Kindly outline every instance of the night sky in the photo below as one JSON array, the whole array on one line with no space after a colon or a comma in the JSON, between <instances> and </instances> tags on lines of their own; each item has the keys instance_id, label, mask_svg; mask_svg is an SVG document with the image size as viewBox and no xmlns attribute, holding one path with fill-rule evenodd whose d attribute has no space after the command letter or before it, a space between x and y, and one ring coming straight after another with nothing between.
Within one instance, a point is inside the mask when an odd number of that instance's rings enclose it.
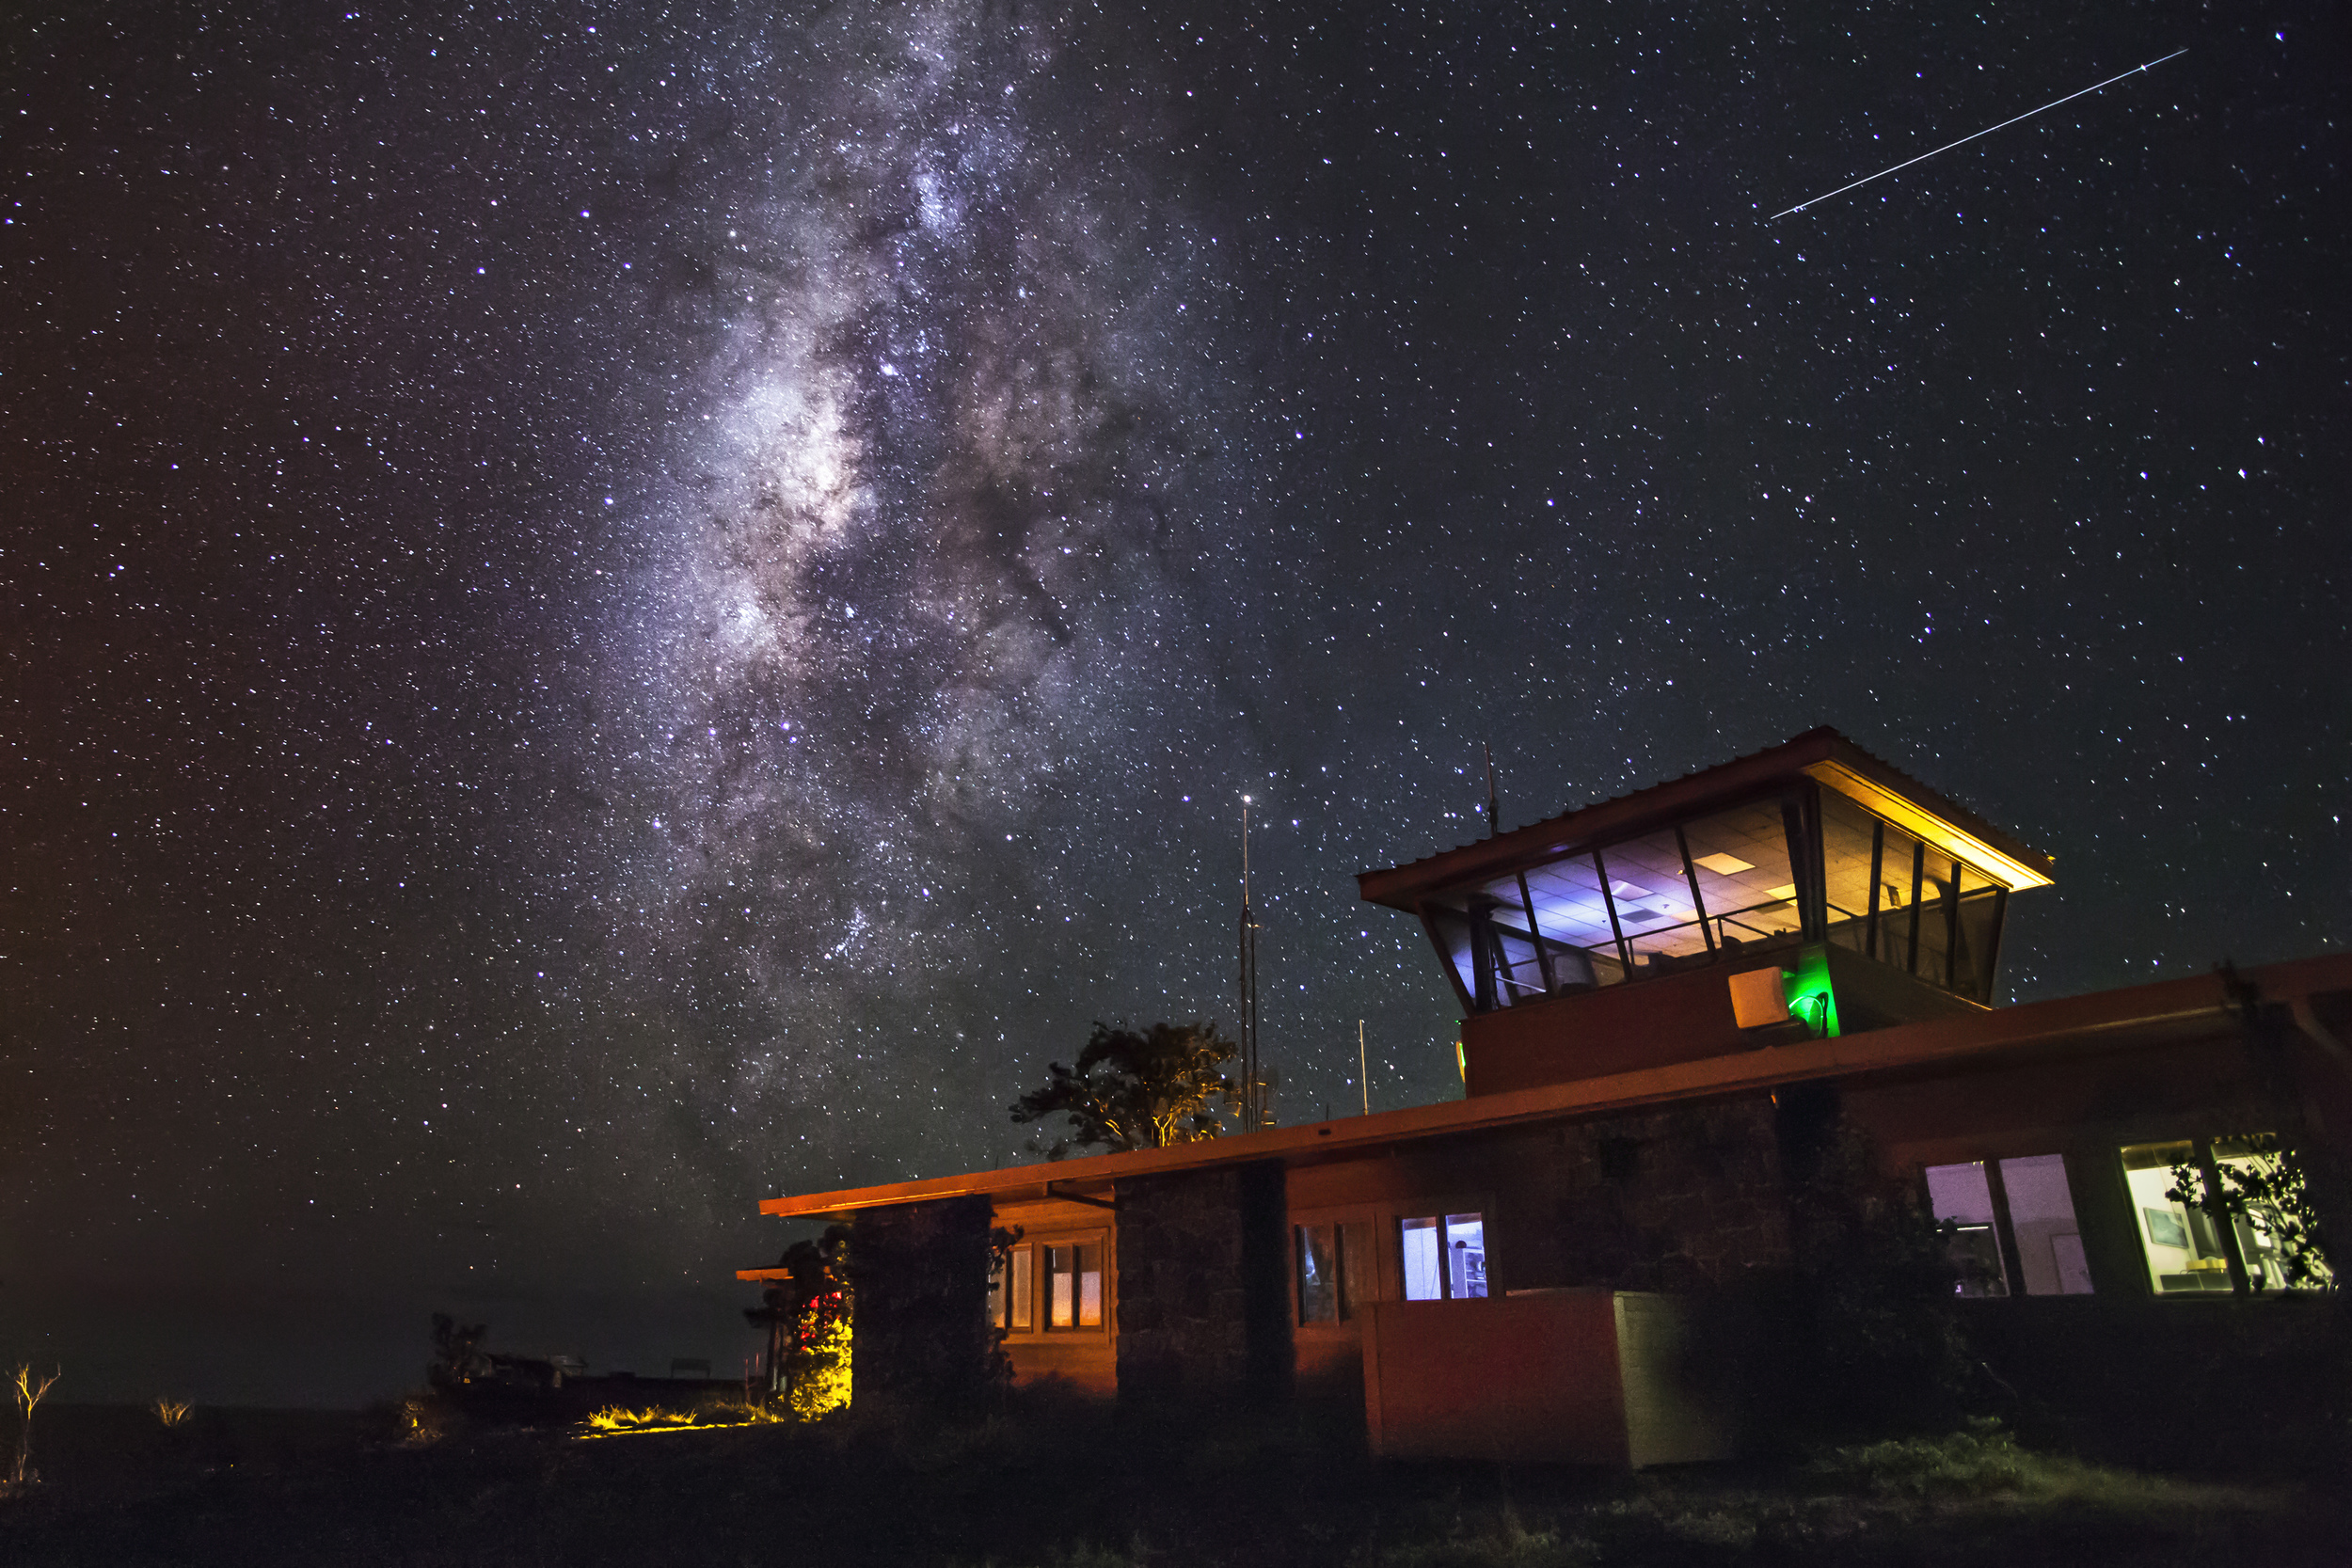
<instances>
[{"instance_id":1,"label":"night sky","mask_svg":"<svg viewBox=\"0 0 2352 1568\"><path fill-rule=\"evenodd\" d=\"M792 1239L758 1197L1025 1159L1005 1106L1101 1020L1232 1019L1240 795L1255 795L1266 1046L1287 1121L1354 1106L1356 1020L1367 1019L1375 1108L1454 1095L1454 1006L1417 926L1355 901L1353 875L1476 837L1491 742L1507 827L1831 725L2057 857L2059 885L2013 906L2006 987L2029 999L2342 947L2352 928L2348 850L2346 29L2336 7L1711 7L1704 23L1645 6L703 5L417 8L75 5L0 23L0 570L6 653L0 711L0 1353L63 1364L56 1399L351 1403L418 1381L437 1307L492 1324L492 1345L646 1371L751 1350L733 1275ZM2162 67L1789 218L1777 210L2175 49Z\"/></svg>"}]
</instances>

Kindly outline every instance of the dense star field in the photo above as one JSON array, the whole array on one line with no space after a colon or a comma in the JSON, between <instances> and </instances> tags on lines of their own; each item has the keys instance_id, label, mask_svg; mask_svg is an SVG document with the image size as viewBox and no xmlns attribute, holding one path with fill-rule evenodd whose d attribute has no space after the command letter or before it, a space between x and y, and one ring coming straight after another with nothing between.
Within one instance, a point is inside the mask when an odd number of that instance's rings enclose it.
<instances>
[{"instance_id":1,"label":"dense star field","mask_svg":"<svg viewBox=\"0 0 2352 1568\"><path fill-rule=\"evenodd\" d=\"M1694 22L1664 7L686 4L360 8L72 5L0 28L0 578L8 585L0 957L0 1353L61 1362L57 1398L352 1402L415 1380L436 1307L492 1323L492 1344L647 1370L750 1350L731 1274L784 1246L757 1197L1025 1159L1004 1108L1097 1020L1232 1019L1241 795L1255 796L1266 1045L1287 1121L1356 1106L1356 1021L1367 1020L1375 1109L1454 1094L1454 1006L1417 927L1356 901L1352 876L1477 836L1490 742L1511 826L1830 724L2058 857L2059 886L2016 903L2005 979L2028 999L2341 946L2352 926L2347 833L2346 31L2328 8L1756 8ZM1791 217L1776 211L2177 48L2184 57Z\"/></svg>"}]
</instances>

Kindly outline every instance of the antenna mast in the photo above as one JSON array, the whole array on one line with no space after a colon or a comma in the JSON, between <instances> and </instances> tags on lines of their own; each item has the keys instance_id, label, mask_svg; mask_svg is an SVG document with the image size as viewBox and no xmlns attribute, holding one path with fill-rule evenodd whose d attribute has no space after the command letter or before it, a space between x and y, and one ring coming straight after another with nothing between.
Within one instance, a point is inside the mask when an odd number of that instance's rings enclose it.
<instances>
[{"instance_id":1,"label":"antenna mast","mask_svg":"<svg viewBox=\"0 0 2352 1568\"><path fill-rule=\"evenodd\" d=\"M1485 754L1487 791L1486 813L1489 837L1499 834L1499 803L1490 744L1482 742L1482 750Z\"/></svg>"},{"instance_id":2,"label":"antenna mast","mask_svg":"<svg viewBox=\"0 0 2352 1568\"><path fill-rule=\"evenodd\" d=\"M1242 841L1243 899L1239 930L1239 1000L1242 1057L1241 1131L1246 1133L1260 1131L1262 1124L1258 1019L1256 932L1259 928L1254 915L1248 849L1248 815L1250 796L1242 796Z\"/></svg>"}]
</instances>

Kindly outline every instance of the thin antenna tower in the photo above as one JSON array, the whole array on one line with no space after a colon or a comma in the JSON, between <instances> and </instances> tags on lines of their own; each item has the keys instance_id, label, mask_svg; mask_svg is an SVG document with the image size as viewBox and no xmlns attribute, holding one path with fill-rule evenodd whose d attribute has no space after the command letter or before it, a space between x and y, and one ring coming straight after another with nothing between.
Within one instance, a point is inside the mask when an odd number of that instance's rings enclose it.
<instances>
[{"instance_id":1,"label":"thin antenna tower","mask_svg":"<svg viewBox=\"0 0 2352 1568\"><path fill-rule=\"evenodd\" d=\"M1482 742L1482 749L1485 752L1487 792L1486 813L1489 837L1499 834L1499 802L1490 744Z\"/></svg>"},{"instance_id":2,"label":"thin antenna tower","mask_svg":"<svg viewBox=\"0 0 2352 1568\"><path fill-rule=\"evenodd\" d=\"M1369 1116L1369 1094L1365 1042L1365 1020L1359 1019L1359 1086L1362 1092L1363 1114Z\"/></svg>"},{"instance_id":3,"label":"thin antenna tower","mask_svg":"<svg viewBox=\"0 0 2352 1568\"><path fill-rule=\"evenodd\" d=\"M1242 1057L1241 1131L1246 1133L1259 1131L1262 1124L1257 980L1257 923L1254 915L1248 847L1248 815L1250 796L1242 796L1242 842L1243 898L1239 932L1239 1000Z\"/></svg>"}]
</instances>

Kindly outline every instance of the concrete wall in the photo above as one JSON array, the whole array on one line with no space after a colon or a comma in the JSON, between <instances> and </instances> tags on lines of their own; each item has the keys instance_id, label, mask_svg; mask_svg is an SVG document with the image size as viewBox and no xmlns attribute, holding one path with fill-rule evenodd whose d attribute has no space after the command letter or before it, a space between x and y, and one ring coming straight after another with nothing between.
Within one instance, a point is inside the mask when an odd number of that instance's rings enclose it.
<instances>
[{"instance_id":1,"label":"concrete wall","mask_svg":"<svg viewBox=\"0 0 2352 1568\"><path fill-rule=\"evenodd\" d=\"M1121 1397L1153 1400L1213 1400L1241 1395L1271 1401L1288 1397L1294 1370L1287 1260L1288 1237L1284 1170L1278 1161L1123 1180L1117 1187L1118 1333L1115 1351Z\"/></svg>"},{"instance_id":2,"label":"concrete wall","mask_svg":"<svg viewBox=\"0 0 2352 1568\"><path fill-rule=\"evenodd\" d=\"M1598 1291L1564 1291L1482 1300L1379 1303L1365 1314L1363 1354L1368 1442L1379 1457L1587 1464L1631 1467L1726 1458L1734 1451L1729 1423L1710 1406L1688 1359L1686 1314L1669 1298Z\"/></svg>"},{"instance_id":3,"label":"concrete wall","mask_svg":"<svg viewBox=\"0 0 2352 1568\"><path fill-rule=\"evenodd\" d=\"M850 1262L854 1289L852 1373L856 1400L952 1407L977 1402L995 1386L999 1363L996 1331L988 1320L990 1200L980 1196L864 1211L853 1218Z\"/></svg>"}]
</instances>

